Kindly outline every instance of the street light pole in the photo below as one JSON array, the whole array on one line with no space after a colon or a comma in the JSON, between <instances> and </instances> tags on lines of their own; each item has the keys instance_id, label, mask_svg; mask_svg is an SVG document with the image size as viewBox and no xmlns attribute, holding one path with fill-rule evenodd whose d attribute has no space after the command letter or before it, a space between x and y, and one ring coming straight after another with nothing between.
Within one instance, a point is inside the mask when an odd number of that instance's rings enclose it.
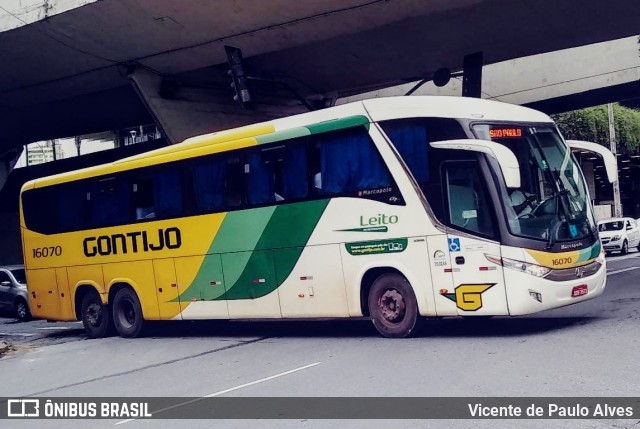
<instances>
[{"instance_id":1,"label":"street light pole","mask_svg":"<svg viewBox=\"0 0 640 429\"><path fill-rule=\"evenodd\" d=\"M613 104L609 102L608 107L609 137L610 143L610 148L617 161L617 146L615 128L615 121L613 108ZM614 217L622 217L622 210L620 193L619 180L613 183L614 209Z\"/></svg>"}]
</instances>

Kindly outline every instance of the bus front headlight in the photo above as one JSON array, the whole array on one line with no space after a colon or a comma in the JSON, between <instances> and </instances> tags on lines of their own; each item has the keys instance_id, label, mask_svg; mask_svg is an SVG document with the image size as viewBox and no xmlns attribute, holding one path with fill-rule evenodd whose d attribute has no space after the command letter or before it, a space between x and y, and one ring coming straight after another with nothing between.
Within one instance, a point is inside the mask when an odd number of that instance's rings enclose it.
<instances>
[{"instance_id":1,"label":"bus front headlight","mask_svg":"<svg viewBox=\"0 0 640 429\"><path fill-rule=\"evenodd\" d=\"M490 255L484 255L488 260L495 263L514 270L522 272L538 277L543 278L548 275L551 269L546 267L526 262L502 257L498 257Z\"/></svg>"}]
</instances>

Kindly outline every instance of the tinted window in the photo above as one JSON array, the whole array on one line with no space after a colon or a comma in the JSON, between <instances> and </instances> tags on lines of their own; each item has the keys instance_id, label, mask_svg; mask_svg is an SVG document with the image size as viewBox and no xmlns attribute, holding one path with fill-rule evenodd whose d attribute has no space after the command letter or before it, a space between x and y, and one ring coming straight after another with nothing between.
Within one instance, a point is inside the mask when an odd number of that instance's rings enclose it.
<instances>
[{"instance_id":1,"label":"tinted window","mask_svg":"<svg viewBox=\"0 0 640 429\"><path fill-rule=\"evenodd\" d=\"M210 158L196 162L191 171L197 212L202 213L222 211L225 205L225 188L227 167L227 163L225 159L221 157L208 157Z\"/></svg>"},{"instance_id":2,"label":"tinted window","mask_svg":"<svg viewBox=\"0 0 640 429\"><path fill-rule=\"evenodd\" d=\"M324 134L321 134L312 139L309 166L313 188L313 194L319 197L346 196L373 199L387 203L403 205L404 200L387 167L365 128L361 127Z\"/></svg>"},{"instance_id":3,"label":"tinted window","mask_svg":"<svg viewBox=\"0 0 640 429\"><path fill-rule=\"evenodd\" d=\"M368 198L392 204L404 204L402 197L379 153L364 126L300 138L288 141L184 160L107 176L79 181L25 192L22 197L26 224L30 229L46 234L219 212L276 204L340 196Z\"/></svg>"},{"instance_id":4,"label":"tinted window","mask_svg":"<svg viewBox=\"0 0 640 429\"><path fill-rule=\"evenodd\" d=\"M124 224L130 222L130 205L131 201L129 183L122 177L113 176L95 179L89 183L87 197L89 208L88 210L89 214L88 227L93 228Z\"/></svg>"}]
</instances>

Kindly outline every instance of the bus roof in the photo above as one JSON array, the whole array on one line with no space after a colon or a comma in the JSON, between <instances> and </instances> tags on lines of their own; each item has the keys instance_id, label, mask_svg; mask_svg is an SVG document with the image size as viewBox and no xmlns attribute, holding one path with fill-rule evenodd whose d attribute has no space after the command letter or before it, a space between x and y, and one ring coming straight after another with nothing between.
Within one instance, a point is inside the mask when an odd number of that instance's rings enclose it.
<instances>
[{"instance_id":1,"label":"bus roof","mask_svg":"<svg viewBox=\"0 0 640 429\"><path fill-rule=\"evenodd\" d=\"M541 123L552 123L552 119L544 113L520 106L489 100L461 97L435 96L413 96L409 97L384 97L354 102L320 110L277 119L270 121L188 138L181 143L154 150L110 163L32 180L26 183L22 190L103 175L156 164L265 143L368 123L370 117L374 122L392 119L418 117L430 117L464 119L484 121L511 121Z\"/></svg>"}]
</instances>

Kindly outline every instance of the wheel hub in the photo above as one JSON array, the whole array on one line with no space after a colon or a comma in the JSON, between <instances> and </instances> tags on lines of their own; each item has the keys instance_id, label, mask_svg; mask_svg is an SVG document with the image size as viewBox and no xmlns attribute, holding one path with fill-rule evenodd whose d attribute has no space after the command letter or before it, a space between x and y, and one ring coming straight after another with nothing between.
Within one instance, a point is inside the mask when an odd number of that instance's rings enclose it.
<instances>
[{"instance_id":1,"label":"wheel hub","mask_svg":"<svg viewBox=\"0 0 640 429\"><path fill-rule=\"evenodd\" d=\"M393 323L397 323L404 319L406 307L405 302L401 294L396 289L392 289L386 291L382 296L379 302L380 309L385 320Z\"/></svg>"},{"instance_id":2,"label":"wheel hub","mask_svg":"<svg viewBox=\"0 0 640 429\"><path fill-rule=\"evenodd\" d=\"M92 303L94 304L89 305L87 309L87 319L88 323L92 326L98 326L101 322L102 314L102 310L101 306L96 303Z\"/></svg>"},{"instance_id":3,"label":"wheel hub","mask_svg":"<svg viewBox=\"0 0 640 429\"><path fill-rule=\"evenodd\" d=\"M123 305L123 315L126 321L131 325L135 324L136 318L136 314L135 309L133 305L130 301L126 301Z\"/></svg>"}]
</instances>

